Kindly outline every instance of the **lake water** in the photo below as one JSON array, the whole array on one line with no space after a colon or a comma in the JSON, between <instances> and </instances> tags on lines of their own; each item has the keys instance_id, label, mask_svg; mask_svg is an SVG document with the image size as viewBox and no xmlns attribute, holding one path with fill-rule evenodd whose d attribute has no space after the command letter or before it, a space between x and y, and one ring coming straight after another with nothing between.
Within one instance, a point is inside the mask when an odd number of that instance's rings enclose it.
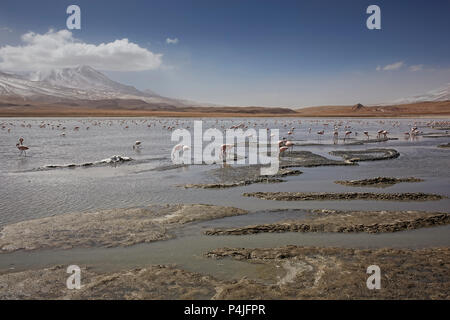
<instances>
[{"instance_id":1,"label":"lake water","mask_svg":"<svg viewBox=\"0 0 450 320\"><path fill-rule=\"evenodd\" d=\"M335 159L327 153L333 150L356 150L374 148L393 148L400 152L400 158L384 161L362 162L355 166L300 168L303 174L286 178L287 182L274 184L259 184L219 190L187 189L178 186L188 183L200 183L204 180L208 171L220 165L194 165L178 168L172 168L171 151L176 142L171 141L172 132L168 127L193 129L194 119L99 119L20 119L0 118L0 226L20 221L65 213L113 208L141 207L151 204L174 203L203 203L238 207L249 210L252 214L227 220L213 221L187 228L174 240L125 248L105 249L99 248L64 251L51 250L31 253L20 252L1 256L0 268L12 266L17 268L68 262L76 257L83 262L104 266L133 265L175 262L193 270L204 270L216 266L218 262L206 262L201 256L207 248L226 246L247 246L258 247L290 244L350 246L423 246L450 245L450 228L443 227L381 235L285 234L232 237L206 237L201 235L200 228L226 224L233 225L262 223L279 217L263 213L273 209L318 209L403 210L448 211L450 200L418 202L364 201L308 201L302 202L272 201L243 197L241 193L260 191L337 192L358 191L381 192L417 192L436 193L450 197L450 151L436 146L448 142L449 138L427 138L419 136L413 140L404 135L413 126L417 126L419 131L445 133L427 126L433 119L269 119L263 118L247 119L202 119L204 129L211 128L225 129L243 122L252 129L279 128L280 135L302 144L315 144L307 146L296 146L294 150L306 150ZM403 183L384 189L346 187L332 182L336 180L364 179L377 176L416 177L426 180L419 183ZM362 145L347 145L341 140L333 146L333 127L338 124L341 139L347 129L355 132L347 142L367 139L362 131L368 131L374 139L379 129L389 130L389 137L399 139ZM46 165L61 165L91 163L109 158L114 155L132 157L132 161L119 164L101 164L85 167L48 169ZM30 148L25 156L21 155L15 146L19 137L25 138L24 144ZM142 142L142 148L138 150L131 148L137 139ZM190 242L190 250L182 247L187 238ZM319 137L316 131L325 130L325 134ZM226 274L235 272L231 266ZM294 126L293 135L287 132Z\"/></svg>"}]
</instances>

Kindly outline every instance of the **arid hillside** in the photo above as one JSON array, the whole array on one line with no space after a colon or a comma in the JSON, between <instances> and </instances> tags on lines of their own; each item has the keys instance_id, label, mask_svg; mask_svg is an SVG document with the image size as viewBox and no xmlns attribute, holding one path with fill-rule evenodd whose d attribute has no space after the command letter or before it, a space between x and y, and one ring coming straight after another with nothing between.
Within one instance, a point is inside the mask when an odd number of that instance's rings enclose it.
<instances>
[{"instance_id":1,"label":"arid hillside","mask_svg":"<svg viewBox=\"0 0 450 320\"><path fill-rule=\"evenodd\" d=\"M298 116L311 117L397 117L430 116L450 116L450 101L439 101L435 102L422 102L410 104L405 104L382 106L366 106L359 104L352 106L325 106L304 108L296 110L298 115Z\"/></svg>"}]
</instances>

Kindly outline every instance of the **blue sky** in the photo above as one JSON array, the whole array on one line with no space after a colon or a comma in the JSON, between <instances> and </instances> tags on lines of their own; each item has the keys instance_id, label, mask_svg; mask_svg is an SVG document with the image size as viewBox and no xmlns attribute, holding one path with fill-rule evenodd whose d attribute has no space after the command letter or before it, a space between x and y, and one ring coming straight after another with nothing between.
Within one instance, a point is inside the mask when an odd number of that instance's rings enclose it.
<instances>
[{"instance_id":1,"label":"blue sky","mask_svg":"<svg viewBox=\"0 0 450 320\"><path fill-rule=\"evenodd\" d=\"M79 42L96 45L126 38L130 42L154 54L161 54L160 64L154 68L136 71L124 70L117 71L105 65L103 72L113 79L143 89L148 88L163 95L219 104L281 106L293 107L334 104L376 103L424 92L450 82L450 1L380 1L346 0L335 1L315 0L302 1L234 0L175 1L171 0L153 1L74 1L41 1L2 0L0 4L0 47L24 45L21 36L30 31L39 34L66 29L66 7L72 3L81 7L81 30L72 30L72 36ZM366 7L376 3L381 9L381 30L367 30L366 25ZM166 38L178 39L177 43L167 43Z\"/></svg>"}]
</instances>

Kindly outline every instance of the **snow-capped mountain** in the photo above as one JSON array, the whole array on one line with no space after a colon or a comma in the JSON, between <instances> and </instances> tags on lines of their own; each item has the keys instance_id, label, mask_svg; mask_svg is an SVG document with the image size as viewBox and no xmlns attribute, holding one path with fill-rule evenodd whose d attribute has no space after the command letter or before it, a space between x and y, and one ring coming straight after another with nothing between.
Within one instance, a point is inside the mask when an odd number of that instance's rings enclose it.
<instances>
[{"instance_id":1,"label":"snow-capped mountain","mask_svg":"<svg viewBox=\"0 0 450 320\"><path fill-rule=\"evenodd\" d=\"M35 100L50 100L54 101L59 99L80 100L124 99L137 99L154 103L169 103L173 105L185 106L185 103L179 100L160 96L151 91L141 91L132 86L125 85L112 80L100 72L88 66L81 66L74 68L56 69L52 70L35 72L22 75L3 72L0 72L0 96L4 96Z\"/></svg>"},{"instance_id":2,"label":"snow-capped mountain","mask_svg":"<svg viewBox=\"0 0 450 320\"><path fill-rule=\"evenodd\" d=\"M131 86L121 84L110 79L103 74L88 66L81 66L74 68L55 69L46 71L40 71L29 74L29 80L36 81L41 81L54 86L90 90L94 89L95 90L109 91L114 90L123 94L142 95L143 93Z\"/></svg>"},{"instance_id":3,"label":"snow-capped mountain","mask_svg":"<svg viewBox=\"0 0 450 320\"><path fill-rule=\"evenodd\" d=\"M392 102L393 103L400 104L413 103L431 101L445 101L450 100L450 83L447 83L446 85L437 89L432 90L420 95L413 96L408 98L404 98L398 99Z\"/></svg>"}]
</instances>

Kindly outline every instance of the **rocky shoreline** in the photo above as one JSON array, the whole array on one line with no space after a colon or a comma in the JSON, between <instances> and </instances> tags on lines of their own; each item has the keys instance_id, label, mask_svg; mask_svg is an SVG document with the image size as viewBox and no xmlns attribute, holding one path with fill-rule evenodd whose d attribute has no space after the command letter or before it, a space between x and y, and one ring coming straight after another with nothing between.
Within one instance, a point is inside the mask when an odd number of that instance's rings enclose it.
<instances>
[{"instance_id":1,"label":"rocky shoreline","mask_svg":"<svg viewBox=\"0 0 450 320\"><path fill-rule=\"evenodd\" d=\"M303 232L325 232L348 233L363 232L372 233L395 232L450 224L450 214L438 212L406 211L342 211L326 210L317 212L315 216L310 217L299 220L286 220L268 224L253 225L236 228L229 228L223 229L219 228L207 230L203 233L207 235L244 235L262 233Z\"/></svg>"},{"instance_id":2,"label":"rocky shoreline","mask_svg":"<svg viewBox=\"0 0 450 320\"><path fill-rule=\"evenodd\" d=\"M444 199L446 197L436 194L428 194L419 192L413 193L381 193L359 192L335 193L317 193L295 192L254 192L252 193L243 193L243 196L248 197L253 197L266 200L289 201L323 201L346 200L369 200L392 201L428 201Z\"/></svg>"}]
</instances>

